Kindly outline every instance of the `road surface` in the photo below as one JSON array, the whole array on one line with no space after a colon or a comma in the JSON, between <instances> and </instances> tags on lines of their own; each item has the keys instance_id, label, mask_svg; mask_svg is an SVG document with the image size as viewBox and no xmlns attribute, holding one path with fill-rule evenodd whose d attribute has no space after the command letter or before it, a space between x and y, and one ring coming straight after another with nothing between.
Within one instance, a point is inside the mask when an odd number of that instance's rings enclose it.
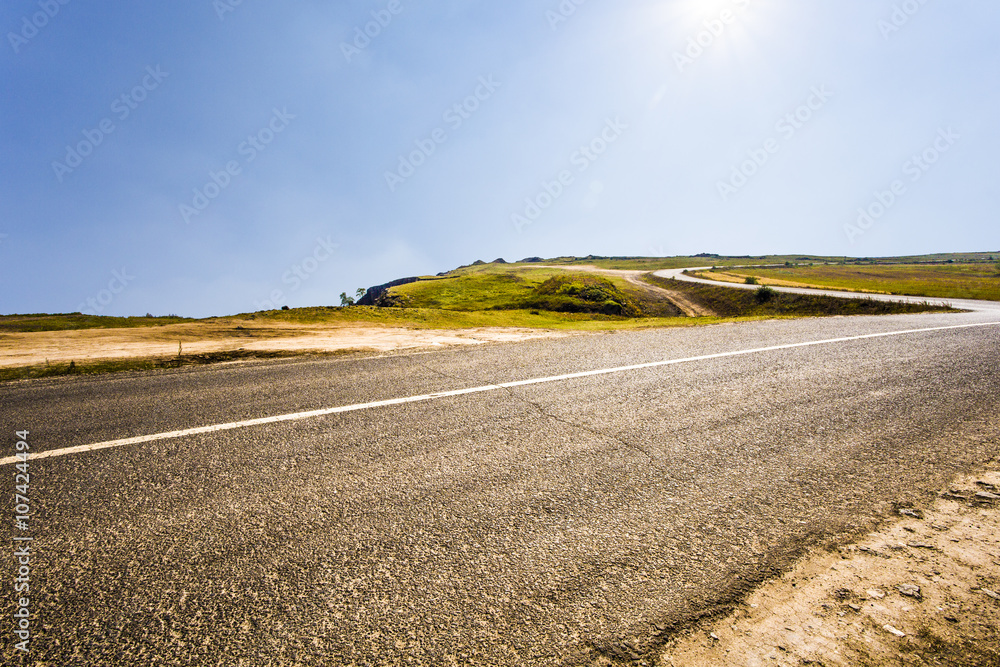
<instances>
[{"instance_id":1,"label":"road surface","mask_svg":"<svg viewBox=\"0 0 1000 667\"><path fill-rule=\"evenodd\" d=\"M1000 454L1000 312L991 305L963 313L765 321L697 328L637 331L446 350L425 354L246 363L148 373L26 381L1 386L4 458L14 454L16 430L30 430L30 521L16 536L30 536L30 653L17 651L11 618L19 604L9 582L3 596L3 664L60 665L522 665L591 664L602 658L650 665L665 635L696 617L722 608L812 546L868 529L902 504L926 502L950 476ZM13 524L15 465L0 465L11 498L4 515ZM6 582L19 576L11 545L3 561Z\"/></svg>"}]
</instances>

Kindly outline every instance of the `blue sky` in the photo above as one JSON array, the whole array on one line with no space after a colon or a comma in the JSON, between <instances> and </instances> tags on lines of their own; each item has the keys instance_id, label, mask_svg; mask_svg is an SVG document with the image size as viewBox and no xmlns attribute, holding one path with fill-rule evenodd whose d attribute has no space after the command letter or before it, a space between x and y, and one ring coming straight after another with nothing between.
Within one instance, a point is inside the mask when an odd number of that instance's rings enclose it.
<instances>
[{"instance_id":1,"label":"blue sky","mask_svg":"<svg viewBox=\"0 0 1000 667\"><path fill-rule=\"evenodd\" d=\"M87 311L108 315L167 314L202 316L251 311L269 305L333 305L341 292L409 275L436 273L471 261L575 254L632 255L801 253L866 256L1000 249L997 219L1000 98L1000 6L993 0L812 0L584 0L392 2L132 1L127 7L70 0L10 0L0 8L2 93L0 104L0 313Z\"/></svg>"}]
</instances>

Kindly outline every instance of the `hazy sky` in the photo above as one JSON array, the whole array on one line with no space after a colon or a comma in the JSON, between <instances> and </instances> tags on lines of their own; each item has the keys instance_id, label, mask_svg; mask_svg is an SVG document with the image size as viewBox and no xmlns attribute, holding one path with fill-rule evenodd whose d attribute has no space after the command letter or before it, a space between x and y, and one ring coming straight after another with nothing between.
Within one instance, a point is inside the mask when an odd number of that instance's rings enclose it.
<instances>
[{"instance_id":1,"label":"hazy sky","mask_svg":"<svg viewBox=\"0 0 1000 667\"><path fill-rule=\"evenodd\" d=\"M104 314L229 314L275 305L331 305L339 293L409 275L434 273L473 261L573 254L628 255L808 253L867 256L999 249L997 157L1000 153L1000 4L993 0L638 0L430 1L190 0L179 2L86 3L81 0L9 0L0 8L2 89L0 103L0 313L89 311Z\"/></svg>"}]
</instances>

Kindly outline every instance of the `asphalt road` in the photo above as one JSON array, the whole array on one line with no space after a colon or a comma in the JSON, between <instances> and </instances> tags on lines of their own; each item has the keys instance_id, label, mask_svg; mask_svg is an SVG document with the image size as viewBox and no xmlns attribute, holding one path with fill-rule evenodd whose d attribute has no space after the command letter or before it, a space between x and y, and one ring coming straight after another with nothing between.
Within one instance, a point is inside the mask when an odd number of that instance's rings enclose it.
<instances>
[{"instance_id":1,"label":"asphalt road","mask_svg":"<svg viewBox=\"0 0 1000 667\"><path fill-rule=\"evenodd\" d=\"M650 663L670 630L732 601L812 546L865 530L903 505L926 503L949 477L1000 454L1000 325L1000 310L985 308L969 313L789 320L582 336L397 356L245 363L152 373L28 381L0 386L3 457L14 453L14 430L27 429L33 453L169 431L421 395L423 400L30 460L30 526L31 546L30 581L31 643L27 656L14 648L15 595L9 582L1 595L3 664L92 665L590 664L599 657ZM690 361L514 386L497 384L674 359ZM18 576L10 545L2 562L7 583ZM734 352L842 338L837 342L726 355ZM865 338L849 337L971 324L981 325ZM0 467L13 498L15 467ZM479 387L485 390L446 397L435 393Z\"/></svg>"}]
</instances>

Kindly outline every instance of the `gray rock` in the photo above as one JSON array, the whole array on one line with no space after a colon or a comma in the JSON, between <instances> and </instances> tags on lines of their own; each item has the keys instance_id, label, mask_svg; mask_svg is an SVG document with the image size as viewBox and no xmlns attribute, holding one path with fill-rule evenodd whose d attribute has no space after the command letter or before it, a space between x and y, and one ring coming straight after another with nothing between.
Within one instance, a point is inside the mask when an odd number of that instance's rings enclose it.
<instances>
[{"instance_id":1,"label":"gray rock","mask_svg":"<svg viewBox=\"0 0 1000 667\"><path fill-rule=\"evenodd\" d=\"M913 584L905 584L897 586L897 590L903 595L917 599L922 599L922 595L920 587Z\"/></svg>"}]
</instances>

